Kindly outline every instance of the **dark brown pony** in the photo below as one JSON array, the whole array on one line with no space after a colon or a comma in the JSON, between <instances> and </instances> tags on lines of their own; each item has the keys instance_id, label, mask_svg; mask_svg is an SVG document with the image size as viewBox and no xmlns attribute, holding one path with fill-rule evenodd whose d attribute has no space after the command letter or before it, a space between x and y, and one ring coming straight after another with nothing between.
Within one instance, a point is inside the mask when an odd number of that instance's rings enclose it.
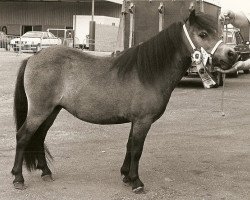
<instances>
[{"instance_id":1,"label":"dark brown pony","mask_svg":"<svg viewBox=\"0 0 250 200\"><path fill-rule=\"evenodd\" d=\"M49 152L44 143L47 132L53 123L59 112L63 108L81 120L96 124L117 124L131 122L131 128L127 145L127 150L124 162L121 168L121 173L124 177L123 181L131 184L134 192L142 191L144 185L139 178L138 172L139 162L143 149L144 140L151 126L164 112L172 92L184 74L191 63L191 54L193 50L183 30L183 23L179 22L171 25L154 37L147 41L123 52L117 58L92 56L75 49L59 46L46 49L24 61L18 73L15 92L15 111L17 139L15 162L11 173L16 176L13 182L16 189L25 189L22 171L22 165L24 159L28 170L38 169L42 170L42 177L47 180L52 180L52 174L47 165L45 151L51 157ZM193 11L185 23L191 39L197 48L203 47L209 53L219 39L217 31L217 22L214 17L203 14L197 14ZM214 55L214 64L222 63L234 64L236 57L235 50L221 43Z\"/></svg>"}]
</instances>

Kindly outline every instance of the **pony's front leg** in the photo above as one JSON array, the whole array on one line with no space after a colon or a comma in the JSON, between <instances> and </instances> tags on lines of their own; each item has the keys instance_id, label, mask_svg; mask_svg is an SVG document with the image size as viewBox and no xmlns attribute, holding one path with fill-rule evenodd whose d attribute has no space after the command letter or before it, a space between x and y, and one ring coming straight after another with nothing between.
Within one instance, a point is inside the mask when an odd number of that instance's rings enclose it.
<instances>
[{"instance_id":1,"label":"pony's front leg","mask_svg":"<svg viewBox=\"0 0 250 200\"><path fill-rule=\"evenodd\" d=\"M129 175L131 160L131 144L133 128L133 122L132 124L128 140L126 148L127 148L125 158L122 166L120 172L121 170L121 174L123 177L123 182L126 184L130 184L131 180L130 181Z\"/></svg>"},{"instance_id":2,"label":"pony's front leg","mask_svg":"<svg viewBox=\"0 0 250 200\"><path fill-rule=\"evenodd\" d=\"M143 191L144 185L141 180L140 180L138 171L139 167L139 162L143 149L144 142L148 132L151 126L152 122L153 121L146 119L142 119L144 120L139 120L135 122L134 123L132 127L133 127L131 138L131 160L129 174L129 179L130 177L133 192L138 193Z\"/></svg>"}]
</instances>

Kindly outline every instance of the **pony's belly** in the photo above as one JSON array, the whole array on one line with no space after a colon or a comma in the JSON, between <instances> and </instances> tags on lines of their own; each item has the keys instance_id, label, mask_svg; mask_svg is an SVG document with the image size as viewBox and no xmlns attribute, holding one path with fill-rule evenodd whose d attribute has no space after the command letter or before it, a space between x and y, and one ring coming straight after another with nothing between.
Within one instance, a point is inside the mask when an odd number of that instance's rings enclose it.
<instances>
[{"instance_id":1,"label":"pony's belly","mask_svg":"<svg viewBox=\"0 0 250 200\"><path fill-rule=\"evenodd\" d=\"M130 121L124 111L124 108L119 107L118 105L113 102L99 101L91 100L87 98L88 99L82 99L70 104L64 105L63 106L66 110L79 119L83 120L84 121L96 124L117 124L126 123Z\"/></svg>"},{"instance_id":2,"label":"pony's belly","mask_svg":"<svg viewBox=\"0 0 250 200\"><path fill-rule=\"evenodd\" d=\"M126 123L130 121L126 118L117 114L112 113L108 112L107 113L103 112L99 112L86 110L81 111L79 109L78 111L71 113L77 118L90 123L99 124L117 124Z\"/></svg>"}]
</instances>

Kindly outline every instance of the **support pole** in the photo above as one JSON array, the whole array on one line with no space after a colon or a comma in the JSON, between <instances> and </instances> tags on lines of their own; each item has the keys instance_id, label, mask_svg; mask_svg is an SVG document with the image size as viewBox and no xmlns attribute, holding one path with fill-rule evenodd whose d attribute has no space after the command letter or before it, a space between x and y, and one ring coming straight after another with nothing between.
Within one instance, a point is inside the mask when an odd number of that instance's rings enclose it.
<instances>
[{"instance_id":1,"label":"support pole","mask_svg":"<svg viewBox=\"0 0 250 200\"><path fill-rule=\"evenodd\" d=\"M126 14L126 10L125 6L126 8L125 2L123 2L122 9L121 25L121 44L122 52L125 48L124 49L125 40L125 16L127 13Z\"/></svg>"},{"instance_id":2,"label":"support pole","mask_svg":"<svg viewBox=\"0 0 250 200\"><path fill-rule=\"evenodd\" d=\"M123 1L121 12L120 19L119 29L118 32L116 46L115 53L123 51L125 48L125 18L127 13L126 10L126 3L127 2Z\"/></svg>"},{"instance_id":3,"label":"support pole","mask_svg":"<svg viewBox=\"0 0 250 200\"><path fill-rule=\"evenodd\" d=\"M129 9L130 15L130 28L129 43L129 48L133 46L134 44L134 17L135 7L134 3L130 3Z\"/></svg>"},{"instance_id":4,"label":"support pole","mask_svg":"<svg viewBox=\"0 0 250 200\"><path fill-rule=\"evenodd\" d=\"M159 16L159 32L163 30L164 22L164 7L163 2L161 2L159 8L158 6Z\"/></svg>"},{"instance_id":5,"label":"support pole","mask_svg":"<svg viewBox=\"0 0 250 200\"><path fill-rule=\"evenodd\" d=\"M96 24L94 20L94 12L95 4L94 0L92 0L92 15L91 20L89 26L89 49L90 51L94 51L95 49L95 24Z\"/></svg>"},{"instance_id":6,"label":"support pole","mask_svg":"<svg viewBox=\"0 0 250 200\"><path fill-rule=\"evenodd\" d=\"M200 12L203 12L204 14L204 4L203 0L200 0Z\"/></svg>"},{"instance_id":7,"label":"support pole","mask_svg":"<svg viewBox=\"0 0 250 200\"><path fill-rule=\"evenodd\" d=\"M20 35L19 42L18 46L19 46L18 54L19 56L22 52L21 48L22 44L20 43L22 42L21 39L22 33L23 31L24 33L23 28L24 27L20 26Z\"/></svg>"}]
</instances>

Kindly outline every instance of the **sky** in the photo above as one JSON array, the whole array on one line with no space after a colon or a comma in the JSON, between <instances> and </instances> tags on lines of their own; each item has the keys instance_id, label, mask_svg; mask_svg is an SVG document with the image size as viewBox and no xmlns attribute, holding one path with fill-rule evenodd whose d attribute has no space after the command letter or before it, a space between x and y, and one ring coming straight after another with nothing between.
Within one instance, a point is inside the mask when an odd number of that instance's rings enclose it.
<instances>
[{"instance_id":1,"label":"sky","mask_svg":"<svg viewBox=\"0 0 250 200\"><path fill-rule=\"evenodd\" d=\"M219 0L222 8L222 10L228 10L226 9L235 10L239 10L250 13L250 1L248 0Z\"/></svg>"},{"instance_id":2,"label":"sky","mask_svg":"<svg viewBox=\"0 0 250 200\"><path fill-rule=\"evenodd\" d=\"M110 1L118 3L122 3L124 1L122 0L108 0Z\"/></svg>"}]
</instances>

